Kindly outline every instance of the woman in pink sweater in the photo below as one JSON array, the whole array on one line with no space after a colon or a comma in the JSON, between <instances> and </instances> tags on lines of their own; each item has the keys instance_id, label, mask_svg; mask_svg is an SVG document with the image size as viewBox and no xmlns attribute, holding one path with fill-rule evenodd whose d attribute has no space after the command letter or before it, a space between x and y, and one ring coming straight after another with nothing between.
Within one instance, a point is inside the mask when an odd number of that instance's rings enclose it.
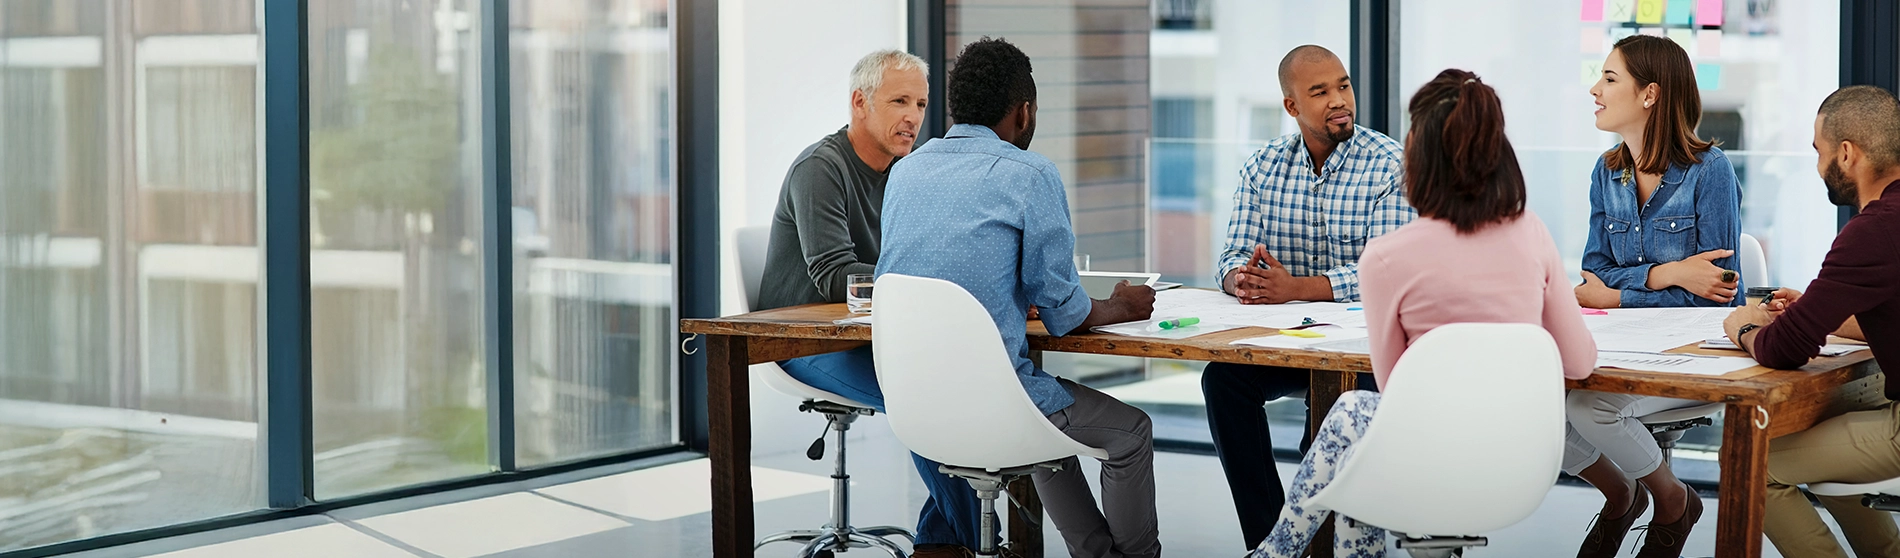
<instances>
[{"instance_id":1,"label":"woman in pink sweater","mask_svg":"<svg viewBox=\"0 0 1900 558\"><path fill-rule=\"evenodd\" d=\"M1405 153L1406 192L1420 219L1371 241L1360 260L1361 292L1368 323L1374 377L1383 391L1396 361L1411 342L1442 324L1474 322L1539 324L1557 340L1566 378L1587 378L1595 366L1596 346L1583 321L1558 251L1541 220L1525 210L1524 179L1504 130L1503 112L1495 91L1470 72L1452 69L1442 72L1413 96L1409 108L1412 122ZM1289 500L1272 532L1251 557L1298 557L1305 548L1328 511L1305 506L1305 502L1329 483L1371 421L1381 394L1354 390L1343 394L1328 414L1289 491ZM1335 555L1344 558L1383 556L1386 543L1383 530L1343 518L1336 524Z\"/></svg>"}]
</instances>

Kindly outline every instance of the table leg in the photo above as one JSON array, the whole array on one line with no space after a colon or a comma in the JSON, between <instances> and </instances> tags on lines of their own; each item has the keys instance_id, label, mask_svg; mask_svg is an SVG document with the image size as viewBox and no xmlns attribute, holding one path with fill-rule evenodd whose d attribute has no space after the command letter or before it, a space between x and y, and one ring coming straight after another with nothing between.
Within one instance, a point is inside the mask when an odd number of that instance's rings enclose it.
<instances>
[{"instance_id":1,"label":"table leg","mask_svg":"<svg viewBox=\"0 0 1900 558\"><path fill-rule=\"evenodd\" d=\"M1043 558L1045 542L1042 524L1043 510L1038 493L1030 477L1022 477L1013 482L1007 490L1015 505L1010 507L1008 518L1008 539L1012 549L1025 558Z\"/></svg>"},{"instance_id":2,"label":"table leg","mask_svg":"<svg viewBox=\"0 0 1900 558\"><path fill-rule=\"evenodd\" d=\"M1724 415L1724 434L1719 459L1720 472L1715 556L1719 558L1758 558L1762 551L1769 438L1766 424L1757 425L1757 421L1766 418L1758 406L1729 404Z\"/></svg>"},{"instance_id":3,"label":"table leg","mask_svg":"<svg viewBox=\"0 0 1900 558\"><path fill-rule=\"evenodd\" d=\"M707 376L709 443L709 457L711 469L713 557L722 558L750 558L755 540L753 500L749 454L751 438L747 338L734 336L710 335L707 339Z\"/></svg>"},{"instance_id":4,"label":"table leg","mask_svg":"<svg viewBox=\"0 0 1900 558\"><path fill-rule=\"evenodd\" d=\"M1316 437L1319 428L1327 414L1342 393L1356 386L1357 373L1349 372L1313 370L1310 374L1308 397L1309 413L1307 426L1309 439ZM1308 547L1308 555L1317 558L1332 558L1333 521L1330 514Z\"/></svg>"}]
</instances>

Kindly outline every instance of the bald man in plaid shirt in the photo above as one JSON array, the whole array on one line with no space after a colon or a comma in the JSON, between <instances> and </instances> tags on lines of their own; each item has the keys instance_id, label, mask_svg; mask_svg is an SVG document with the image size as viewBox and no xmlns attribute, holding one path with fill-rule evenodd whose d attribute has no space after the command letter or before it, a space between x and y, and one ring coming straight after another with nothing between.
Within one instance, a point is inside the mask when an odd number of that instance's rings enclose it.
<instances>
[{"instance_id":1,"label":"bald man in plaid shirt","mask_svg":"<svg viewBox=\"0 0 1900 558\"><path fill-rule=\"evenodd\" d=\"M1223 290L1246 304L1277 304L1299 301L1359 301L1358 260L1369 239L1398 229L1417 215L1402 193L1401 145L1389 137L1354 124L1355 102L1350 79L1340 59L1322 47L1307 45L1293 49L1278 67L1287 112L1298 121L1301 132L1278 138L1256 153L1241 171L1226 243L1217 271ZM1232 491L1247 548L1255 548L1268 533L1286 500L1273 459L1264 403L1305 390L1310 378L1305 371L1271 367L1213 363L1204 370L1202 384L1213 441ZM1370 375L1361 375L1360 388L1374 389Z\"/></svg>"}]
</instances>

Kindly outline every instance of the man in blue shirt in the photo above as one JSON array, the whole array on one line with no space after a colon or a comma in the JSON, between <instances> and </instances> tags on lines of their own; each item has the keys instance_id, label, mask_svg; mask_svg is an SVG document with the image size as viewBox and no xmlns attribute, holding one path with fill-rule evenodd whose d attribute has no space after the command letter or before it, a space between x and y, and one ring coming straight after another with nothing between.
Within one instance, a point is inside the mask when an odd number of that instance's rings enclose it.
<instances>
[{"instance_id":1,"label":"man in blue shirt","mask_svg":"<svg viewBox=\"0 0 1900 558\"><path fill-rule=\"evenodd\" d=\"M1402 192L1401 145L1387 136L1353 124L1356 103L1349 75L1337 56L1322 47L1308 45L1293 49L1281 61L1278 72L1287 113L1298 122L1299 132L1272 141L1243 166L1228 228L1228 240L1216 270L1224 291L1246 304L1276 304L1299 301L1358 301L1358 261L1368 239L1399 229L1417 216ZM1308 372L1283 368L1217 363L1205 367L1202 380L1211 434L1238 511L1246 549L1254 548L1267 536L1286 499L1273 459L1264 403L1307 389ZM1369 375L1361 375L1360 387L1374 389Z\"/></svg>"},{"instance_id":2,"label":"man in blue shirt","mask_svg":"<svg viewBox=\"0 0 1900 558\"><path fill-rule=\"evenodd\" d=\"M942 279L958 284L984 305L997 325L1025 391L1051 423L1079 442L1106 451L1101 477L1104 509L1099 509L1074 457L1069 458L1060 472L1039 471L1033 478L1047 511L1075 557L1159 557L1151 424L1147 414L1100 392L1047 374L1030 360L1026 338L1027 313L1034 307L1050 334L1061 335L1099 325L1147 319L1154 309L1152 288L1119 284L1109 300L1094 301L1082 290L1073 260L1074 241L1064 187L1056 167L1044 157L1027 150L1035 130L1036 90L1028 57L1004 40L986 38L964 47L946 78L949 112L955 124L944 138L929 142L893 166L887 183L882 223L882 251L876 271Z\"/></svg>"}]
</instances>

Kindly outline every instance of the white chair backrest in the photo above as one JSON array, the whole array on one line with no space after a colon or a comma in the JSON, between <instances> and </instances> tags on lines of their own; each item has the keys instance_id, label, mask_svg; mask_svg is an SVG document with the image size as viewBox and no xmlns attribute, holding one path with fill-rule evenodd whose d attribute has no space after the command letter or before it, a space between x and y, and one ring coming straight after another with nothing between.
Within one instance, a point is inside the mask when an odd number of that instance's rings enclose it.
<instances>
[{"instance_id":1,"label":"white chair backrest","mask_svg":"<svg viewBox=\"0 0 1900 558\"><path fill-rule=\"evenodd\" d=\"M890 425L900 441L916 454L948 465L996 469L1034 464L1081 454L1099 456L1103 454L1073 440L1052 425L1024 391L995 324L982 304L960 286L943 280L887 273L878 278L873 293L872 335L877 377L883 391Z\"/></svg>"},{"instance_id":2,"label":"white chair backrest","mask_svg":"<svg viewBox=\"0 0 1900 558\"><path fill-rule=\"evenodd\" d=\"M1464 324L1442 325L1414 342L1395 365L1373 420L1332 483L1308 504L1340 513L1364 523L1412 535L1473 536L1505 527L1524 519L1538 507L1556 479L1563 449L1565 396L1561 360L1554 342L1546 330L1532 324Z\"/></svg>"},{"instance_id":3,"label":"white chair backrest","mask_svg":"<svg viewBox=\"0 0 1900 558\"><path fill-rule=\"evenodd\" d=\"M769 226L741 227L737 232L737 249L739 261L739 270L742 278L747 311L757 308L766 261L770 230Z\"/></svg>"},{"instance_id":4,"label":"white chair backrest","mask_svg":"<svg viewBox=\"0 0 1900 558\"><path fill-rule=\"evenodd\" d=\"M1738 270L1745 285L1751 287L1772 285L1768 279L1768 268L1763 248L1756 238L1745 233L1740 236L1738 247L1741 269Z\"/></svg>"}]
</instances>

